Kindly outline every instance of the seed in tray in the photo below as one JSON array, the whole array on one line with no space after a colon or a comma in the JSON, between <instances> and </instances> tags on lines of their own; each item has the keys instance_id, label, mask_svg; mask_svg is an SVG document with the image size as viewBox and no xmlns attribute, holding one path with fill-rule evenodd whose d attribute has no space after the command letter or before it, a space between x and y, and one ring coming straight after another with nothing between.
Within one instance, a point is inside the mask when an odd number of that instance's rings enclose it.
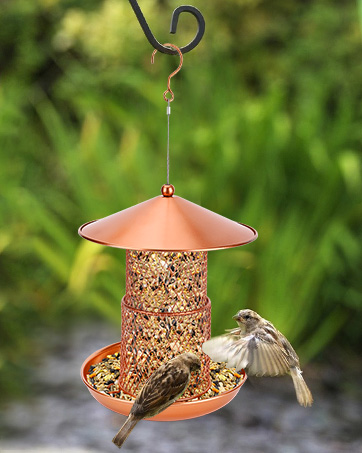
<instances>
[{"instance_id":1,"label":"seed in tray","mask_svg":"<svg viewBox=\"0 0 362 453\"><path fill-rule=\"evenodd\" d=\"M129 401L133 401L134 397L125 393L119 389L118 380L119 374L118 370L114 378L109 379L109 370L115 371L115 367L119 368L119 352L108 356L100 362L90 366L87 380L93 388L105 394L110 397ZM192 400L201 400L211 398L236 387L243 375L238 374L235 370L226 368L225 364L221 364L210 361L210 375L212 383L210 389L202 395ZM142 379L142 373L139 369L134 371ZM196 379L195 383L191 385L195 389L200 379ZM146 361L150 362L151 358L147 355ZM152 364L157 366L157 363Z\"/></svg>"}]
</instances>

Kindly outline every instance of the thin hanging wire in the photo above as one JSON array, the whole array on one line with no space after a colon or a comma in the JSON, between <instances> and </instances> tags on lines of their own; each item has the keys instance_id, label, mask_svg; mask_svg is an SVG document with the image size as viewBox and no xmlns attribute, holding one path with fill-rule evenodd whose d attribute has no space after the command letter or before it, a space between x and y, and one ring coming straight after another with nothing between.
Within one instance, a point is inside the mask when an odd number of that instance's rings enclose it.
<instances>
[{"instance_id":1,"label":"thin hanging wire","mask_svg":"<svg viewBox=\"0 0 362 453\"><path fill-rule=\"evenodd\" d=\"M170 133L170 115L171 113L170 100L168 100L168 103L166 111L167 115L167 183L169 186L169 170L170 162L169 151Z\"/></svg>"},{"instance_id":2,"label":"thin hanging wire","mask_svg":"<svg viewBox=\"0 0 362 453\"><path fill-rule=\"evenodd\" d=\"M180 57L180 62L178 68L169 75L167 85L167 90L163 94L164 99L167 103L166 113L167 115L167 184L169 184L169 177L170 155L169 151L170 137L170 121L171 109L170 104L174 99L174 94L170 87L171 79L173 76L179 72L182 66L183 62L183 55L180 49L174 44L167 43L163 46L168 46L174 48L178 53ZM154 64L154 57L157 51L157 49L153 51L151 58L151 63ZM169 99L167 96L169 92L171 96Z\"/></svg>"}]
</instances>

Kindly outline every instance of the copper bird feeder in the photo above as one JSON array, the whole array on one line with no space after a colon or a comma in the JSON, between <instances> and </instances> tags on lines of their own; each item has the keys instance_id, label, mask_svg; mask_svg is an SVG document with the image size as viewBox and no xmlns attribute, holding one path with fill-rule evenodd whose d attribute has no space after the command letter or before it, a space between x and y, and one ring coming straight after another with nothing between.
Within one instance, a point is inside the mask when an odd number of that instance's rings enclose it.
<instances>
[{"instance_id":1,"label":"copper bird feeder","mask_svg":"<svg viewBox=\"0 0 362 453\"><path fill-rule=\"evenodd\" d=\"M172 406L176 406L192 399L191 416L198 416L223 406L236 394L240 387L232 394L211 398L214 402L205 407L195 408L195 404L205 404L205 400L194 400L210 389L209 359L201 350L202 343L210 338L211 324L211 304L207 294L207 251L241 246L257 239L257 232L251 227L235 222L175 195L172 185L164 185L159 196L99 220L87 223L79 228L79 234L84 238L104 245L126 249L126 293L122 300L121 311L122 318L121 341L119 345L120 357L120 372L119 385L123 392L134 396L153 371L164 362L185 351L191 351L201 357L202 367L200 375L193 379L183 397ZM131 403L109 397L101 398L87 381L86 376L90 362L88 357L82 368L83 380L97 399L111 409L124 414L129 412ZM171 407L155 418L163 420L189 418L184 408L171 416L166 413L176 410ZM103 357L111 352L106 347Z\"/></svg>"},{"instance_id":2,"label":"copper bird feeder","mask_svg":"<svg viewBox=\"0 0 362 453\"><path fill-rule=\"evenodd\" d=\"M151 420L179 420L200 416L218 409L226 404L236 395L246 378L245 372L237 386L209 399L199 399L211 386L209 357L202 352L202 344L210 338L211 328L211 303L207 295L207 251L228 248L244 245L257 239L257 232L251 227L235 222L175 195L174 188L169 182L169 141L167 151L167 183L161 188L161 195L101 219L84 224L79 229L80 236L96 243L118 248L126 249L126 292L122 300L121 309L122 325L120 342L107 346L88 357L82 365L81 376L92 395L102 404L114 411L128 416L133 401L113 397L99 391L87 381L87 374L91 365L117 352L120 358L119 389L128 397L135 397L150 375L163 363L181 353L189 351L199 356L202 364L200 374L191 378L188 388L179 400ZM169 127L170 103L174 97L170 84L170 78L180 70L182 63L182 53L191 49L190 44L181 50L172 44L161 45L156 41L155 48L166 53L175 53L174 48L180 56L180 66L169 76L164 98L168 102L167 111ZM202 37L205 26L201 13L192 6L182 6L173 12L189 11L197 17L200 28L193 42L194 47ZM135 0L129 0L148 39L153 43L151 33Z\"/></svg>"}]
</instances>

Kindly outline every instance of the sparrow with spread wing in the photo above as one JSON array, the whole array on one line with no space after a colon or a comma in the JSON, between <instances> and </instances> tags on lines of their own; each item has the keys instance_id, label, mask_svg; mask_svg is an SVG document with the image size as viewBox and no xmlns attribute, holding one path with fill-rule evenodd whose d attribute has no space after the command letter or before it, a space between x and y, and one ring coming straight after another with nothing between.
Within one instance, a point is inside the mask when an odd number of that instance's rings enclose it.
<instances>
[{"instance_id":1,"label":"sparrow with spread wing","mask_svg":"<svg viewBox=\"0 0 362 453\"><path fill-rule=\"evenodd\" d=\"M240 311L233 317L237 322L239 327L231 330L225 334L211 339L203 344L202 349L214 362L226 362L228 367L234 367L238 370L245 369L249 376L278 376L290 374L293 380L298 402L304 407L312 405L313 397L302 376L298 356L285 336L280 332L269 322L250 309L245 309Z\"/></svg>"},{"instance_id":2,"label":"sparrow with spread wing","mask_svg":"<svg viewBox=\"0 0 362 453\"><path fill-rule=\"evenodd\" d=\"M149 378L146 382L135 400L127 420L113 439L113 441L120 449L123 444L135 426L141 419L153 417L163 411L179 398L186 389L189 383L191 372L200 370L201 366L201 362L195 354L187 352L175 357L159 367Z\"/></svg>"}]
</instances>

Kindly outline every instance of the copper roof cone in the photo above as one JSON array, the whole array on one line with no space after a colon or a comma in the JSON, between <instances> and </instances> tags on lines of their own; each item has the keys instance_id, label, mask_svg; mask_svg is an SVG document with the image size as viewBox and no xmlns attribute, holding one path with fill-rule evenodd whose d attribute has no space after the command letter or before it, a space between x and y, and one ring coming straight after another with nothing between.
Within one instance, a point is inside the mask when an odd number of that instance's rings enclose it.
<instances>
[{"instance_id":1,"label":"copper roof cone","mask_svg":"<svg viewBox=\"0 0 362 453\"><path fill-rule=\"evenodd\" d=\"M162 195L151 199L101 219L89 222L83 225L79 229L80 236L91 241L105 245L124 249L166 251L203 251L228 248L243 245L253 241L257 238L257 231L251 227L233 221L178 196L173 196L174 189L170 184L162 187Z\"/></svg>"}]
</instances>

